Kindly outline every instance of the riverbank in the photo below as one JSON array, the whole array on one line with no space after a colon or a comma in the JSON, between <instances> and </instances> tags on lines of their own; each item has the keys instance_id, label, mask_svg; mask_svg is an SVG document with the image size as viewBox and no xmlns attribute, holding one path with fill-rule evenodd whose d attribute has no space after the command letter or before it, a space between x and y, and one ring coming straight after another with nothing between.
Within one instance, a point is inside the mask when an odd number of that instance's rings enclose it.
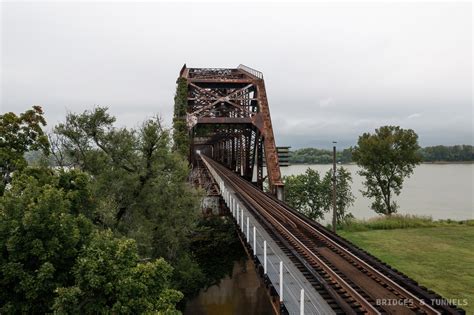
<instances>
[{"instance_id":1,"label":"riverbank","mask_svg":"<svg viewBox=\"0 0 474 315\"><path fill-rule=\"evenodd\" d=\"M443 220L434 220L429 216L420 216L405 214L394 214L390 216L379 216L364 220L350 219L337 226L338 230L342 230L346 232L351 232L375 230L389 230L394 229L417 228L442 227L451 226L470 226L474 227L474 220L460 220L458 221L449 219Z\"/></svg>"},{"instance_id":2,"label":"riverbank","mask_svg":"<svg viewBox=\"0 0 474 315\"><path fill-rule=\"evenodd\" d=\"M467 314L474 314L474 220L461 223L453 221L430 222L436 226L426 226L384 229L370 229L359 231L349 229L341 230L337 233L349 240L393 267L404 273L418 282L446 298L458 301L458 305L466 310Z\"/></svg>"}]
</instances>

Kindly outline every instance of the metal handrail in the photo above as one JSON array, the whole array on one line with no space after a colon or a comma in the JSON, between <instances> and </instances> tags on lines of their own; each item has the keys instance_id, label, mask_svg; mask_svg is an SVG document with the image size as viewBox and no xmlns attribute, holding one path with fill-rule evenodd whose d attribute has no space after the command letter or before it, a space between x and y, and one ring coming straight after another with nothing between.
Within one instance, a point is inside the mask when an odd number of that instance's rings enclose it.
<instances>
[{"instance_id":1,"label":"metal handrail","mask_svg":"<svg viewBox=\"0 0 474 315\"><path fill-rule=\"evenodd\" d=\"M249 67L242 64L240 64L237 68L240 70L242 70L260 79L263 79L263 73L259 71Z\"/></svg>"},{"instance_id":2,"label":"metal handrail","mask_svg":"<svg viewBox=\"0 0 474 315\"><path fill-rule=\"evenodd\" d=\"M244 214L251 215L249 210L239 202L238 198L230 197L236 193L232 189L226 188L223 180L210 167L211 174L217 178L221 189L224 188L226 193L223 196L225 201L230 208L229 202L232 200L233 205L235 201L235 207L239 206L240 210L239 212L235 212L231 211L231 213L235 218L237 220L241 230L244 231L246 226L246 220L241 220ZM312 308L311 313L316 314L321 314L318 307L316 305L311 299L305 299L301 301L300 299L289 287L281 283L277 282L274 283L275 287L279 289L283 285L283 290L286 294L283 298L283 302L288 308L290 303L294 307L300 307L300 309L305 309L302 305L306 304ZM286 276L288 283L293 283L302 289L304 288L304 284L291 272L287 265L283 265L283 272ZM259 229L255 229L256 247L264 247L263 242L265 241L265 237ZM267 257L272 255L276 256L278 261L282 261L282 259L272 246L267 241L266 245L267 249ZM270 260L267 266L272 270L271 274L277 274L280 272ZM249 228L248 241L250 246L253 247L251 241L254 233L252 229ZM261 253L257 255L259 260L263 258ZM267 270L267 275L270 275L268 268ZM252 233L252 238L250 237L250 233ZM261 261L259 262L263 263L265 262Z\"/></svg>"}]
</instances>

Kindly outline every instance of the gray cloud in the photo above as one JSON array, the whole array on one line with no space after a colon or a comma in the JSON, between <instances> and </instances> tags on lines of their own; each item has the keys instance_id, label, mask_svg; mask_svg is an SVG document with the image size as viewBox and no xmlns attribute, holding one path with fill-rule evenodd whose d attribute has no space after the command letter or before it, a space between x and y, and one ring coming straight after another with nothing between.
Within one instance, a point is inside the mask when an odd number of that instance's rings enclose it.
<instances>
[{"instance_id":1,"label":"gray cloud","mask_svg":"<svg viewBox=\"0 0 474 315\"><path fill-rule=\"evenodd\" d=\"M121 125L135 126L145 118L158 113L170 123L176 76L184 62L193 67L234 67L242 63L264 72L277 143L296 147L315 145L328 147L334 139L342 146L354 145L358 135L384 124L396 124L417 130L422 145L440 144L473 143L472 78L472 26L471 3L362 3L358 4L330 3L231 4L205 3L95 3L89 2L67 3L25 3L3 2L1 20L1 101L2 111L21 111L34 104L43 105L51 126L62 120L67 111L82 111L98 104L109 106Z\"/></svg>"}]
</instances>

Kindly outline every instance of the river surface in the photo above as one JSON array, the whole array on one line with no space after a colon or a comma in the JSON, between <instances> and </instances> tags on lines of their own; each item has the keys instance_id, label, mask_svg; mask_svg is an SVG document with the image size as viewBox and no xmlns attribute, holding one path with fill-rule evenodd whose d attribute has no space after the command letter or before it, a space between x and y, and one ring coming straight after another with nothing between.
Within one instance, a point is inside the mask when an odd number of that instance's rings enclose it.
<instances>
[{"instance_id":1,"label":"river surface","mask_svg":"<svg viewBox=\"0 0 474 315\"><path fill-rule=\"evenodd\" d=\"M202 289L197 297L188 301L183 315L260 315L273 314L271 305L265 287L261 282L256 272L252 261L246 259L235 262L233 267L232 276L228 276L222 279L218 285L211 286L207 290Z\"/></svg>"},{"instance_id":2,"label":"river surface","mask_svg":"<svg viewBox=\"0 0 474 315\"><path fill-rule=\"evenodd\" d=\"M416 167L412 176L405 180L400 196L394 198L399 206L398 213L407 214L429 216L436 220L441 219L448 219L459 220L474 219L474 164L421 164ZM356 199L353 206L348 210L358 219L366 219L378 215L370 208L371 200L362 196L360 191L363 187L363 178L357 174L358 167L354 164L343 165L351 172L353 180L352 189ZM333 165L318 164L316 165L293 165L281 168L282 176L301 174L309 167L324 175ZM327 217L325 222L329 222Z\"/></svg>"}]
</instances>

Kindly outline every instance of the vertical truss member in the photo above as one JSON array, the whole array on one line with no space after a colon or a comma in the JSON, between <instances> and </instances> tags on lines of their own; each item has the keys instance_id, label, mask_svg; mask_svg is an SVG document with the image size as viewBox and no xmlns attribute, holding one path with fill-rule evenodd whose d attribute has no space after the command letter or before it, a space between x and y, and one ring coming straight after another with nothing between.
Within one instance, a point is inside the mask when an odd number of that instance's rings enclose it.
<instances>
[{"instance_id":1,"label":"vertical truss member","mask_svg":"<svg viewBox=\"0 0 474 315\"><path fill-rule=\"evenodd\" d=\"M279 198L283 200L283 187L268 102L262 73L248 67L241 65L233 69L211 68L187 68L185 64L180 72L180 77L187 80L188 90L186 122L191 142L189 158L194 166L197 150L210 156L223 164L249 181L262 188L264 179L263 168L265 162L267 170L270 192Z\"/></svg>"}]
</instances>

